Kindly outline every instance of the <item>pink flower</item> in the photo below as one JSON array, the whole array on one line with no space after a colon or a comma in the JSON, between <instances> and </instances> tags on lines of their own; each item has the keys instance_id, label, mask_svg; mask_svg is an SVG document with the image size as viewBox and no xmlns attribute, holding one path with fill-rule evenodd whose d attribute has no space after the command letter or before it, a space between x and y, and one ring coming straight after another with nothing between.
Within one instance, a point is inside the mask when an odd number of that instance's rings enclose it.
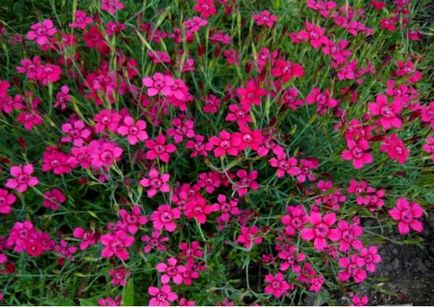
<instances>
[{"instance_id":1,"label":"pink flower","mask_svg":"<svg viewBox=\"0 0 434 307\"><path fill-rule=\"evenodd\" d=\"M255 191L259 189L259 184L257 183L258 171L254 170L253 170L249 172L243 169L239 169L236 174L239 179L239 181L235 182L232 187L234 191L236 191L239 197L240 196L241 197L246 195L250 189Z\"/></svg>"},{"instance_id":2,"label":"pink flower","mask_svg":"<svg viewBox=\"0 0 434 307\"><path fill-rule=\"evenodd\" d=\"M190 156L191 157L193 158L199 155L204 157L208 156L208 152L212 150L213 148L213 144L206 142L205 141L205 137L202 135L196 135L194 139L195 140L188 140L185 145L185 147L192 150L193 151Z\"/></svg>"},{"instance_id":3,"label":"pink flower","mask_svg":"<svg viewBox=\"0 0 434 307\"><path fill-rule=\"evenodd\" d=\"M167 264L165 263L160 263L156 265L156 268L158 272L163 273L161 276L161 282L164 284L168 284L171 280L177 285L179 285L183 283L182 273L186 271L186 267L182 265L178 265L178 260L172 257L168 259Z\"/></svg>"},{"instance_id":4,"label":"pink flower","mask_svg":"<svg viewBox=\"0 0 434 307\"><path fill-rule=\"evenodd\" d=\"M361 237L363 233L363 228L358 225L353 225L343 220L340 220L337 225L337 229L341 232L341 238L339 241L339 249L341 252L345 252L349 251L351 247L357 250L362 249L363 245L362 241L357 237Z\"/></svg>"},{"instance_id":5,"label":"pink flower","mask_svg":"<svg viewBox=\"0 0 434 307\"><path fill-rule=\"evenodd\" d=\"M235 137L240 138L240 147L239 145L240 150L245 150L248 148L255 151L258 150L258 149L263 142L264 138L260 130L256 129L255 130L251 130L247 125L244 125L240 126L240 132L236 134L233 134L234 139ZM238 143L238 140L235 142Z\"/></svg>"},{"instance_id":6,"label":"pink flower","mask_svg":"<svg viewBox=\"0 0 434 307\"><path fill-rule=\"evenodd\" d=\"M181 215L181 211L177 208L172 208L168 205L166 204L158 207L158 209L151 214L151 220L153 221L153 225L156 230L161 230L165 229L169 232L174 232L177 226L175 220L180 219Z\"/></svg>"},{"instance_id":7,"label":"pink flower","mask_svg":"<svg viewBox=\"0 0 434 307\"><path fill-rule=\"evenodd\" d=\"M169 285L163 285L160 289L152 286L148 288L148 292L152 297L149 302L149 306L166 306L170 305L170 303L178 299L178 294L174 293Z\"/></svg>"},{"instance_id":8,"label":"pink flower","mask_svg":"<svg viewBox=\"0 0 434 307\"><path fill-rule=\"evenodd\" d=\"M236 121L239 126L245 125L252 122L252 119L250 115L250 107L247 105L242 105L232 104L228 106L229 112L224 120L229 121Z\"/></svg>"},{"instance_id":9,"label":"pink flower","mask_svg":"<svg viewBox=\"0 0 434 307\"><path fill-rule=\"evenodd\" d=\"M339 281L343 282L347 282L353 276L355 283L360 283L367 279L367 272L363 268L363 264L358 255L351 255L353 256L343 257L339 259L339 266L343 269L338 272L338 277Z\"/></svg>"},{"instance_id":10,"label":"pink flower","mask_svg":"<svg viewBox=\"0 0 434 307\"><path fill-rule=\"evenodd\" d=\"M282 223L285 227L285 234L289 235L290 236L294 236L298 233L297 232L303 230L304 226L307 221L307 216L304 208L301 204L297 206L288 206L286 215L282 216L281 221Z\"/></svg>"},{"instance_id":11,"label":"pink flower","mask_svg":"<svg viewBox=\"0 0 434 307\"><path fill-rule=\"evenodd\" d=\"M32 176L34 169L32 164L28 164L22 165L11 166L10 173L14 178L8 179L6 183L6 187L11 189L15 189L17 192L22 193L26 191L30 187L35 187L39 182L37 177Z\"/></svg>"},{"instance_id":12,"label":"pink flower","mask_svg":"<svg viewBox=\"0 0 434 307\"><path fill-rule=\"evenodd\" d=\"M91 135L91 130L88 128L86 128L84 122L80 120L76 120L74 121L68 122L62 125L61 130L68 135L63 137L62 136L61 141L65 143L72 142L74 146L78 146L79 147L83 145L85 141L87 141Z\"/></svg>"},{"instance_id":13,"label":"pink flower","mask_svg":"<svg viewBox=\"0 0 434 307\"><path fill-rule=\"evenodd\" d=\"M120 296L118 296L113 299L109 297L103 298L99 298L98 301L98 305L101 306L120 306L121 304L122 297Z\"/></svg>"},{"instance_id":14,"label":"pink flower","mask_svg":"<svg viewBox=\"0 0 434 307\"><path fill-rule=\"evenodd\" d=\"M238 207L238 201L237 199L233 199L227 200L226 195L222 194L219 194L217 198L218 203L213 204L218 208L218 209L221 213L221 215L217 218L219 222L223 222L225 223L230 221L231 215L236 216L240 215L241 213L240 209Z\"/></svg>"},{"instance_id":15,"label":"pink flower","mask_svg":"<svg viewBox=\"0 0 434 307\"><path fill-rule=\"evenodd\" d=\"M138 205L134 205L134 206L131 213L128 213L128 211L122 208L119 212L120 221L117 224L118 228L133 235L137 233L138 230L141 226L146 224L148 220L146 216L142 215L141 214L141 207Z\"/></svg>"},{"instance_id":16,"label":"pink flower","mask_svg":"<svg viewBox=\"0 0 434 307\"><path fill-rule=\"evenodd\" d=\"M124 4L119 0L101 0L101 9L113 15L114 14L119 10L121 10L124 8Z\"/></svg>"},{"instance_id":17,"label":"pink flower","mask_svg":"<svg viewBox=\"0 0 434 307\"><path fill-rule=\"evenodd\" d=\"M294 286L286 281L284 275L281 273L277 273L276 275L268 274L265 277L265 281L267 284L264 292L267 294L273 295L274 297L278 299L279 298L283 295L287 295L290 290L294 289Z\"/></svg>"},{"instance_id":18,"label":"pink flower","mask_svg":"<svg viewBox=\"0 0 434 307\"><path fill-rule=\"evenodd\" d=\"M144 141L148 139L148 135L145 129L146 129L146 122L142 120L139 120L135 123L133 118L129 116L125 116L123 120L123 124L120 125L117 130L118 133L123 136L127 136L127 137L129 144L134 145L138 143L136 142L143 141Z\"/></svg>"},{"instance_id":19,"label":"pink flower","mask_svg":"<svg viewBox=\"0 0 434 307\"><path fill-rule=\"evenodd\" d=\"M277 16L272 15L269 11L266 10L259 13L255 14L252 15L252 19L255 21L258 26L262 26L264 25L271 29L274 25L277 20Z\"/></svg>"},{"instance_id":20,"label":"pink flower","mask_svg":"<svg viewBox=\"0 0 434 307\"><path fill-rule=\"evenodd\" d=\"M192 138L195 136L194 125L194 121L192 120L187 120L183 122L180 118L175 118L172 122L172 127L167 130L167 134L172 137L175 142L176 143L180 143L182 142L184 138Z\"/></svg>"},{"instance_id":21,"label":"pink flower","mask_svg":"<svg viewBox=\"0 0 434 307\"><path fill-rule=\"evenodd\" d=\"M341 155L342 159L347 161L352 160L352 165L353 163L354 168L359 169L363 168L367 164L373 163L373 156L369 151L370 147L368 141L364 139L361 139L357 142L351 139L347 141L348 149L344 150Z\"/></svg>"},{"instance_id":22,"label":"pink flower","mask_svg":"<svg viewBox=\"0 0 434 307\"><path fill-rule=\"evenodd\" d=\"M196 4L193 9L201 15L201 17L208 19L211 16L215 15L217 12L217 11L214 5L214 0L196 0Z\"/></svg>"},{"instance_id":23,"label":"pink flower","mask_svg":"<svg viewBox=\"0 0 434 307\"><path fill-rule=\"evenodd\" d=\"M248 106L251 104L256 105L260 105L261 103L261 97L262 97L267 95L267 91L265 89L261 88L258 82L254 80L249 80L244 88L237 88L236 92L240 98L240 101L242 105Z\"/></svg>"},{"instance_id":24,"label":"pink flower","mask_svg":"<svg viewBox=\"0 0 434 307\"><path fill-rule=\"evenodd\" d=\"M85 250L89 248L90 246L95 245L98 240L98 235L96 234L92 231L85 231L83 228L79 227L75 227L73 231L73 237L81 240L80 244L79 246L81 250Z\"/></svg>"},{"instance_id":25,"label":"pink flower","mask_svg":"<svg viewBox=\"0 0 434 307\"><path fill-rule=\"evenodd\" d=\"M101 236L100 241L104 247L101 252L101 257L106 258L110 258L114 256L125 262L129 258L128 247L132 246L135 240L134 237L130 236L125 232L121 230L114 231L116 232L106 234Z\"/></svg>"},{"instance_id":26,"label":"pink flower","mask_svg":"<svg viewBox=\"0 0 434 307\"><path fill-rule=\"evenodd\" d=\"M395 128L400 129L402 126L402 122L399 116L403 108L403 105L400 99L395 99L392 103L388 104L388 100L386 95L378 94L375 102L369 103L368 107L369 111L372 115L380 117L379 121L385 130L390 130L388 129Z\"/></svg>"},{"instance_id":27,"label":"pink flower","mask_svg":"<svg viewBox=\"0 0 434 307\"><path fill-rule=\"evenodd\" d=\"M50 38L56 34L57 30L54 26L53 22L51 20L47 19L39 23L33 24L30 28L31 30L27 33L26 37L31 41L35 41L39 46L43 46L47 44L48 43Z\"/></svg>"},{"instance_id":28,"label":"pink flower","mask_svg":"<svg viewBox=\"0 0 434 307\"><path fill-rule=\"evenodd\" d=\"M60 208L60 205L66 201L67 197L63 194L61 190L57 188L55 188L51 190L44 193L44 195L43 206L52 210L56 210Z\"/></svg>"},{"instance_id":29,"label":"pink flower","mask_svg":"<svg viewBox=\"0 0 434 307\"><path fill-rule=\"evenodd\" d=\"M269 163L272 167L277 168L277 177L280 178L286 175L285 174L285 173L291 176L298 176L301 172L300 168L298 166L298 162L296 158L292 157L288 158L286 155L283 151L277 151L276 156L276 157L269 159Z\"/></svg>"},{"instance_id":30,"label":"pink flower","mask_svg":"<svg viewBox=\"0 0 434 307\"><path fill-rule=\"evenodd\" d=\"M353 295L351 298L351 302L355 305L353 306L367 306L369 301L367 295L361 296L361 297L357 295Z\"/></svg>"},{"instance_id":31,"label":"pink flower","mask_svg":"<svg viewBox=\"0 0 434 307\"><path fill-rule=\"evenodd\" d=\"M166 139L164 135L163 134L159 134L155 139L155 140L150 139L145 142L145 145L148 150L146 153L146 159L150 160L154 160L157 158L166 163L168 163L170 158L170 154L175 152L176 150L176 146L172 144L167 144L166 146Z\"/></svg>"},{"instance_id":32,"label":"pink flower","mask_svg":"<svg viewBox=\"0 0 434 307\"><path fill-rule=\"evenodd\" d=\"M89 153L92 167L96 169L103 167L110 167L116 161L120 160L120 159L124 150L118 146L114 143L101 140L94 140L88 145L87 152Z\"/></svg>"},{"instance_id":33,"label":"pink flower","mask_svg":"<svg viewBox=\"0 0 434 307\"><path fill-rule=\"evenodd\" d=\"M95 127L95 131L97 132L101 132L106 129L112 132L116 132L118 128L119 124L121 120L121 115L117 112L112 110L104 109L94 116Z\"/></svg>"},{"instance_id":34,"label":"pink flower","mask_svg":"<svg viewBox=\"0 0 434 307\"><path fill-rule=\"evenodd\" d=\"M331 97L329 92L326 88L323 93L319 88L313 88L307 96L305 101L309 104L313 104L316 103L317 105L317 112L321 115L322 115L326 114L327 110L327 109L331 109L335 108L338 104L337 100Z\"/></svg>"},{"instance_id":35,"label":"pink flower","mask_svg":"<svg viewBox=\"0 0 434 307\"><path fill-rule=\"evenodd\" d=\"M220 132L219 136L211 136L209 139L209 143L215 146L213 152L215 157L219 157L227 155L237 156L239 152L241 143L241 139L238 134L232 134L224 130Z\"/></svg>"},{"instance_id":36,"label":"pink flower","mask_svg":"<svg viewBox=\"0 0 434 307\"><path fill-rule=\"evenodd\" d=\"M196 219L198 223L202 224L207 222L207 216L214 212L218 211L218 206L214 205L209 205L204 197L193 197L185 206L185 216L190 219Z\"/></svg>"},{"instance_id":37,"label":"pink flower","mask_svg":"<svg viewBox=\"0 0 434 307\"><path fill-rule=\"evenodd\" d=\"M56 108L60 108L62 110L66 109L67 105L67 103L71 101L71 95L69 95L69 87L65 85L61 86L61 87L59 92L57 92L55 98L56 98L55 102L53 106Z\"/></svg>"},{"instance_id":38,"label":"pink flower","mask_svg":"<svg viewBox=\"0 0 434 307\"><path fill-rule=\"evenodd\" d=\"M341 232L337 229L329 229L335 223L336 219L336 215L333 213L328 213L323 216L318 212L312 212L308 218L309 222L313 226L310 228L304 228L301 233L301 237L303 240L312 241L313 239L315 250L322 251L328 246L326 238L332 241L336 241L340 240L341 236Z\"/></svg>"},{"instance_id":39,"label":"pink flower","mask_svg":"<svg viewBox=\"0 0 434 307\"><path fill-rule=\"evenodd\" d=\"M416 231L420 233L423 229L423 225L420 220L424 214L424 210L419 204L415 202L411 202L406 199L401 197L396 201L396 207L388 211L392 219L398 222L398 229L400 234L404 235L409 233L411 228Z\"/></svg>"},{"instance_id":40,"label":"pink flower","mask_svg":"<svg viewBox=\"0 0 434 307\"><path fill-rule=\"evenodd\" d=\"M149 253L154 249L161 252L167 250L165 243L169 241L169 238L166 236L162 236L161 232L156 230L152 232L151 237L147 235L145 235L141 237L141 241L145 242L146 244L144 247L144 253Z\"/></svg>"},{"instance_id":41,"label":"pink flower","mask_svg":"<svg viewBox=\"0 0 434 307\"><path fill-rule=\"evenodd\" d=\"M432 130L434 130L434 101L431 101L429 105L421 107L421 121L425 123L429 123L431 127Z\"/></svg>"},{"instance_id":42,"label":"pink flower","mask_svg":"<svg viewBox=\"0 0 434 307\"><path fill-rule=\"evenodd\" d=\"M405 164L409 156L409 151L405 146L404 142L395 134L391 134L393 135L386 136L380 146L380 151L385 152L391 159L396 161L400 163L401 164Z\"/></svg>"},{"instance_id":43,"label":"pink flower","mask_svg":"<svg viewBox=\"0 0 434 307\"><path fill-rule=\"evenodd\" d=\"M5 189L1 189L0 187L0 214L6 215L10 213L12 209L12 205L14 204L16 200L16 196L12 194L11 194ZM1 247L0 249L1 251Z\"/></svg>"},{"instance_id":44,"label":"pink flower","mask_svg":"<svg viewBox=\"0 0 434 307\"><path fill-rule=\"evenodd\" d=\"M294 78L299 78L303 76L304 74L304 69L302 65L293 63L285 60L278 60L273 63L273 67L271 71L272 76L275 77L279 77L284 84Z\"/></svg>"},{"instance_id":45,"label":"pink flower","mask_svg":"<svg viewBox=\"0 0 434 307\"><path fill-rule=\"evenodd\" d=\"M148 87L147 92L148 96L152 97L161 94L164 96L171 96L172 94L171 86L174 84L174 80L171 76L165 75L161 73L155 73L152 78L148 77L143 78L142 82L144 86Z\"/></svg>"},{"instance_id":46,"label":"pink flower","mask_svg":"<svg viewBox=\"0 0 434 307\"><path fill-rule=\"evenodd\" d=\"M87 26L88 25L93 23L93 18L89 16L87 16L86 12L79 10L78 9L75 13L73 22L69 24L69 27L73 29L76 28L78 28L84 30Z\"/></svg>"},{"instance_id":47,"label":"pink flower","mask_svg":"<svg viewBox=\"0 0 434 307\"><path fill-rule=\"evenodd\" d=\"M359 262L365 267L367 271L372 273L376 271L376 266L380 261L381 263L381 257L378 253L377 247L375 246L371 246L368 248L363 248L360 252Z\"/></svg>"},{"instance_id":48,"label":"pink flower","mask_svg":"<svg viewBox=\"0 0 434 307\"><path fill-rule=\"evenodd\" d=\"M240 234L237 239L236 241L241 244L243 244L246 249L251 249L253 246L253 244L260 244L263 240L262 236L259 233L259 228L255 225L254 225L249 228L250 227L243 226L241 227Z\"/></svg>"},{"instance_id":49,"label":"pink flower","mask_svg":"<svg viewBox=\"0 0 434 307\"><path fill-rule=\"evenodd\" d=\"M112 278L112 284L116 286L118 285L122 286L126 286L127 282L127 278L132 274L124 267L121 267L117 269L110 269L108 273Z\"/></svg>"},{"instance_id":50,"label":"pink flower","mask_svg":"<svg viewBox=\"0 0 434 307\"><path fill-rule=\"evenodd\" d=\"M149 198L151 198L155 196L158 191L161 191L162 193L166 193L170 192L170 187L168 183L170 179L170 174L166 173L164 173L160 174L160 173L157 169L153 168L149 171L149 176L150 177L141 179L139 183L143 187L148 188L148 190L147 194Z\"/></svg>"},{"instance_id":51,"label":"pink flower","mask_svg":"<svg viewBox=\"0 0 434 307\"><path fill-rule=\"evenodd\" d=\"M315 11L317 11L325 18L329 16L331 10L333 10L337 6L336 2L332 1L322 0L306 0L307 7Z\"/></svg>"}]
</instances>

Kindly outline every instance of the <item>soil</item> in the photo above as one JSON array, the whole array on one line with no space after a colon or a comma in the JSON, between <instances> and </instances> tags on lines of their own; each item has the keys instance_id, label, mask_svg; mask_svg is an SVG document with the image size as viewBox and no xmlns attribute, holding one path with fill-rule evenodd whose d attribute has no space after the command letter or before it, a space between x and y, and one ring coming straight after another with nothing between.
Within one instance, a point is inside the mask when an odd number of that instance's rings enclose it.
<instances>
[{"instance_id":1,"label":"soil","mask_svg":"<svg viewBox=\"0 0 434 307\"><path fill-rule=\"evenodd\" d=\"M422 236L424 240L423 244L424 248L413 245L403 245L401 246L391 243L384 244L379 250L382 260L377 270L376 276L380 281L377 285L379 290L370 294L370 304L380 305L401 304L424 305L434 305L434 213L430 213L424 222L425 228Z\"/></svg>"}]
</instances>

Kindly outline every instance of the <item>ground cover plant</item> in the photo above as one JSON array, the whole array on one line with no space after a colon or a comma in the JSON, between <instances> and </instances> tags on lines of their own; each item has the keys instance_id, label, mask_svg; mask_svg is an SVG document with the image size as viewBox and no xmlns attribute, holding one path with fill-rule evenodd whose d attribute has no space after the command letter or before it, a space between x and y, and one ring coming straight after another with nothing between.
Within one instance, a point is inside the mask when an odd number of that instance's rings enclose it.
<instances>
[{"instance_id":1,"label":"ground cover plant","mask_svg":"<svg viewBox=\"0 0 434 307\"><path fill-rule=\"evenodd\" d=\"M379 250L383 243L425 245L421 236L434 202L434 126L432 12L430 1L224 0L159 1L113 0L2 0L0 18L0 303L11 305L231 305L370 304L374 292L388 293L383 286L388 282L376 271L383 258Z\"/></svg>"}]
</instances>

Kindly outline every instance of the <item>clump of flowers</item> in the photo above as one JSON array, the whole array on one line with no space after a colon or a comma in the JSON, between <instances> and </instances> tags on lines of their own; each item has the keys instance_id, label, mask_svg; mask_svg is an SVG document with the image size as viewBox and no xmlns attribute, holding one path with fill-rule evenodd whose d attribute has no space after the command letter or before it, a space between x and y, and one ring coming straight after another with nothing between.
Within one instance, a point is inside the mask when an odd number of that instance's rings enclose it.
<instances>
[{"instance_id":1,"label":"clump of flowers","mask_svg":"<svg viewBox=\"0 0 434 307\"><path fill-rule=\"evenodd\" d=\"M0 39L6 60L0 72L0 252L1 301L6 304L97 305L304 305L307 297L329 298L328 304L367 305L382 261L381 244L388 239L420 243L425 215L430 214L430 186L434 156L434 102L429 95L431 70L423 26L416 16L426 0L415 6L408 0L378 1L339 1L317 0L295 1L200 0L171 2L110 0L70 1L57 5L36 0L37 13L28 8L27 25L0 16ZM31 283L38 292L26 291Z\"/></svg>"}]
</instances>

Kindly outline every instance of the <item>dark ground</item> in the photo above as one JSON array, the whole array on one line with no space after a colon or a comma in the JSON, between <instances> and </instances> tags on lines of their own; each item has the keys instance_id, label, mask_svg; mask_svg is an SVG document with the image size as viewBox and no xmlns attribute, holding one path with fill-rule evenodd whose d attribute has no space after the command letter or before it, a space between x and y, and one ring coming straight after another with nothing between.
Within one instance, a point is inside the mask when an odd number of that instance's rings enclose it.
<instances>
[{"instance_id":1,"label":"dark ground","mask_svg":"<svg viewBox=\"0 0 434 307\"><path fill-rule=\"evenodd\" d=\"M370 294L370 304L384 305L397 304L428 305L434 305L434 213L431 213L425 220L425 227L423 235L424 241L424 250L417 246L409 245L401 246L391 243L384 244L380 249L379 252L382 257L382 261L378 267L376 275L379 279L386 279L382 282L377 283L379 290Z\"/></svg>"}]
</instances>

